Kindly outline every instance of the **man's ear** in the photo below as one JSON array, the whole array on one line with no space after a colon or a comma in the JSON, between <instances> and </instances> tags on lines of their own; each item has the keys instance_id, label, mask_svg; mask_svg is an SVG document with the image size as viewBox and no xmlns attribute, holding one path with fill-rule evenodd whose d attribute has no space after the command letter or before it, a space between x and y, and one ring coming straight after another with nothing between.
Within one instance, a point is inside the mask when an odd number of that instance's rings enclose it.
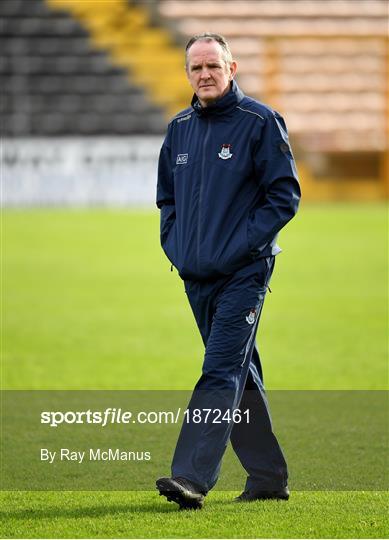
<instances>
[{"instance_id":1,"label":"man's ear","mask_svg":"<svg viewBox=\"0 0 389 540\"><path fill-rule=\"evenodd\" d=\"M230 75L229 80L231 81L234 77L237 71L237 62L233 61L230 65L229 67L230 71Z\"/></svg>"}]
</instances>

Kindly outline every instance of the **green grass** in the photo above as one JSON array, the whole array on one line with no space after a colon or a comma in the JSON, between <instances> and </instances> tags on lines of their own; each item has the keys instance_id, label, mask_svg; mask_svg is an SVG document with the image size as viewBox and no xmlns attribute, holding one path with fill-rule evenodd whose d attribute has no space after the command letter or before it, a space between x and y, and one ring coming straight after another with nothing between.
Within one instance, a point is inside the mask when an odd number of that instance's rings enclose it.
<instances>
[{"instance_id":1,"label":"green grass","mask_svg":"<svg viewBox=\"0 0 389 540\"><path fill-rule=\"evenodd\" d=\"M160 250L158 238L158 213L151 211L61 210L3 211L2 388L11 389L191 389L199 376L202 358L202 344L179 279ZM387 208L383 205L315 205L303 207L295 220L279 236L284 252L277 257L276 268L262 318L259 339L267 387L271 389L383 389L387 387ZM388 530L384 520L387 493L371 492L295 492L288 504L269 502L236 507L229 492L211 492L202 513L180 513L152 492L46 492L4 492L1 497L3 505L2 535L6 537L315 537L386 537Z\"/></svg>"},{"instance_id":2,"label":"green grass","mask_svg":"<svg viewBox=\"0 0 389 540\"><path fill-rule=\"evenodd\" d=\"M8 493L3 499L3 523L1 532L5 537L28 538L104 538L109 537L122 538L285 538L384 538L387 534L387 522L386 513L388 497L381 493L333 492L296 492L287 503L274 501L257 502L246 505L237 505L231 502L234 494L222 492L211 493L202 512L189 511L177 512L173 506L161 500L157 495L146 492L129 493L115 492L78 493L74 492L50 493L31 492L27 493Z\"/></svg>"},{"instance_id":3,"label":"green grass","mask_svg":"<svg viewBox=\"0 0 389 540\"><path fill-rule=\"evenodd\" d=\"M157 212L91 211L10 211L3 214L3 278L4 288L3 311L3 387L15 389L129 389L191 389L198 377L202 359L202 343L184 294L182 283L159 248ZM267 387L274 389L378 389L386 387L387 269L387 245L386 208L382 206L339 206L306 206L279 237L285 252L277 257L275 273L271 285L273 293L268 295L261 323L260 342Z\"/></svg>"}]
</instances>

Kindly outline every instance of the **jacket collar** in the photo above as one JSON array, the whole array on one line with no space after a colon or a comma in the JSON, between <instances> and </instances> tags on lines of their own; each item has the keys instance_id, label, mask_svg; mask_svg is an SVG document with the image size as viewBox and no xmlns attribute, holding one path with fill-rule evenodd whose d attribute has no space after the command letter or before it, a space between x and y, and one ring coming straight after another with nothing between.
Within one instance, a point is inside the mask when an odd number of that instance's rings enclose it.
<instances>
[{"instance_id":1,"label":"jacket collar","mask_svg":"<svg viewBox=\"0 0 389 540\"><path fill-rule=\"evenodd\" d=\"M231 88L229 92L224 96L211 105L206 107L202 107L200 103L196 94L194 94L191 103L192 106L198 116L208 116L228 114L230 112L237 106L244 96L243 92L240 89L234 79L231 84Z\"/></svg>"}]
</instances>

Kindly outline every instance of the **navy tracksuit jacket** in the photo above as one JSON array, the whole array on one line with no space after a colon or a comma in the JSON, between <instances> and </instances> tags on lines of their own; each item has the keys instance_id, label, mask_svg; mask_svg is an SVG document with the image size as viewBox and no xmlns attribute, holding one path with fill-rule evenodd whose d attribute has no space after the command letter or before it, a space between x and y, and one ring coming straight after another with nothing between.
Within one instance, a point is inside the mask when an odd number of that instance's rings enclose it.
<instances>
[{"instance_id":1,"label":"navy tracksuit jacket","mask_svg":"<svg viewBox=\"0 0 389 540\"><path fill-rule=\"evenodd\" d=\"M277 489L287 484L287 467L281 450L273 433L264 388L260 361L255 342L255 336L264 299L274 266L275 255L281 251L276 242L278 232L296 213L300 197L297 173L284 121L280 115L268 107L244 95L233 80L230 92L211 106L202 108L194 95L192 106L175 117L170 124L160 154L158 174L157 205L161 211L161 242L163 249L185 283L185 289L205 346L203 369L189 405L190 410L206 408L223 412L237 408L250 411L249 423L215 422L209 416L207 423L190 421L183 424L172 464L172 475L184 477L196 483L206 493L216 483L223 454L229 439L248 475L246 489Z\"/></svg>"}]
</instances>

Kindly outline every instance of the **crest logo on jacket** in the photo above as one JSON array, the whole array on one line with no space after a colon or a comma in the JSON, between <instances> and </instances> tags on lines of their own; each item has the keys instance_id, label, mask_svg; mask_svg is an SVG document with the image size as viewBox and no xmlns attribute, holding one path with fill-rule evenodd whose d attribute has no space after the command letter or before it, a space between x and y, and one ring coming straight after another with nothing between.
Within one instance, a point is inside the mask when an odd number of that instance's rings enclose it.
<instances>
[{"instance_id":1,"label":"crest logo on jacket","mask_svg":"<svg viewBox=\"0 0 389 540\"><path fill-rule=\"evenodd\" d=\"M248 324L253 325L256 319L256 309L252 308L248 316L246 316L246 320Z\"/></svg>"},{"instance_id":2,"label":"crest logo on jacket","mask_svg":"<svg viewBox=\"0 0 389 540\"><path fill-rule=\"evenodd\" d=\"M229 144L223 144L221 150L218 154L219 158L224 159L222 160L230 159L233 155L230 151L231 145Z\"/></svg>"}]
</instances>

